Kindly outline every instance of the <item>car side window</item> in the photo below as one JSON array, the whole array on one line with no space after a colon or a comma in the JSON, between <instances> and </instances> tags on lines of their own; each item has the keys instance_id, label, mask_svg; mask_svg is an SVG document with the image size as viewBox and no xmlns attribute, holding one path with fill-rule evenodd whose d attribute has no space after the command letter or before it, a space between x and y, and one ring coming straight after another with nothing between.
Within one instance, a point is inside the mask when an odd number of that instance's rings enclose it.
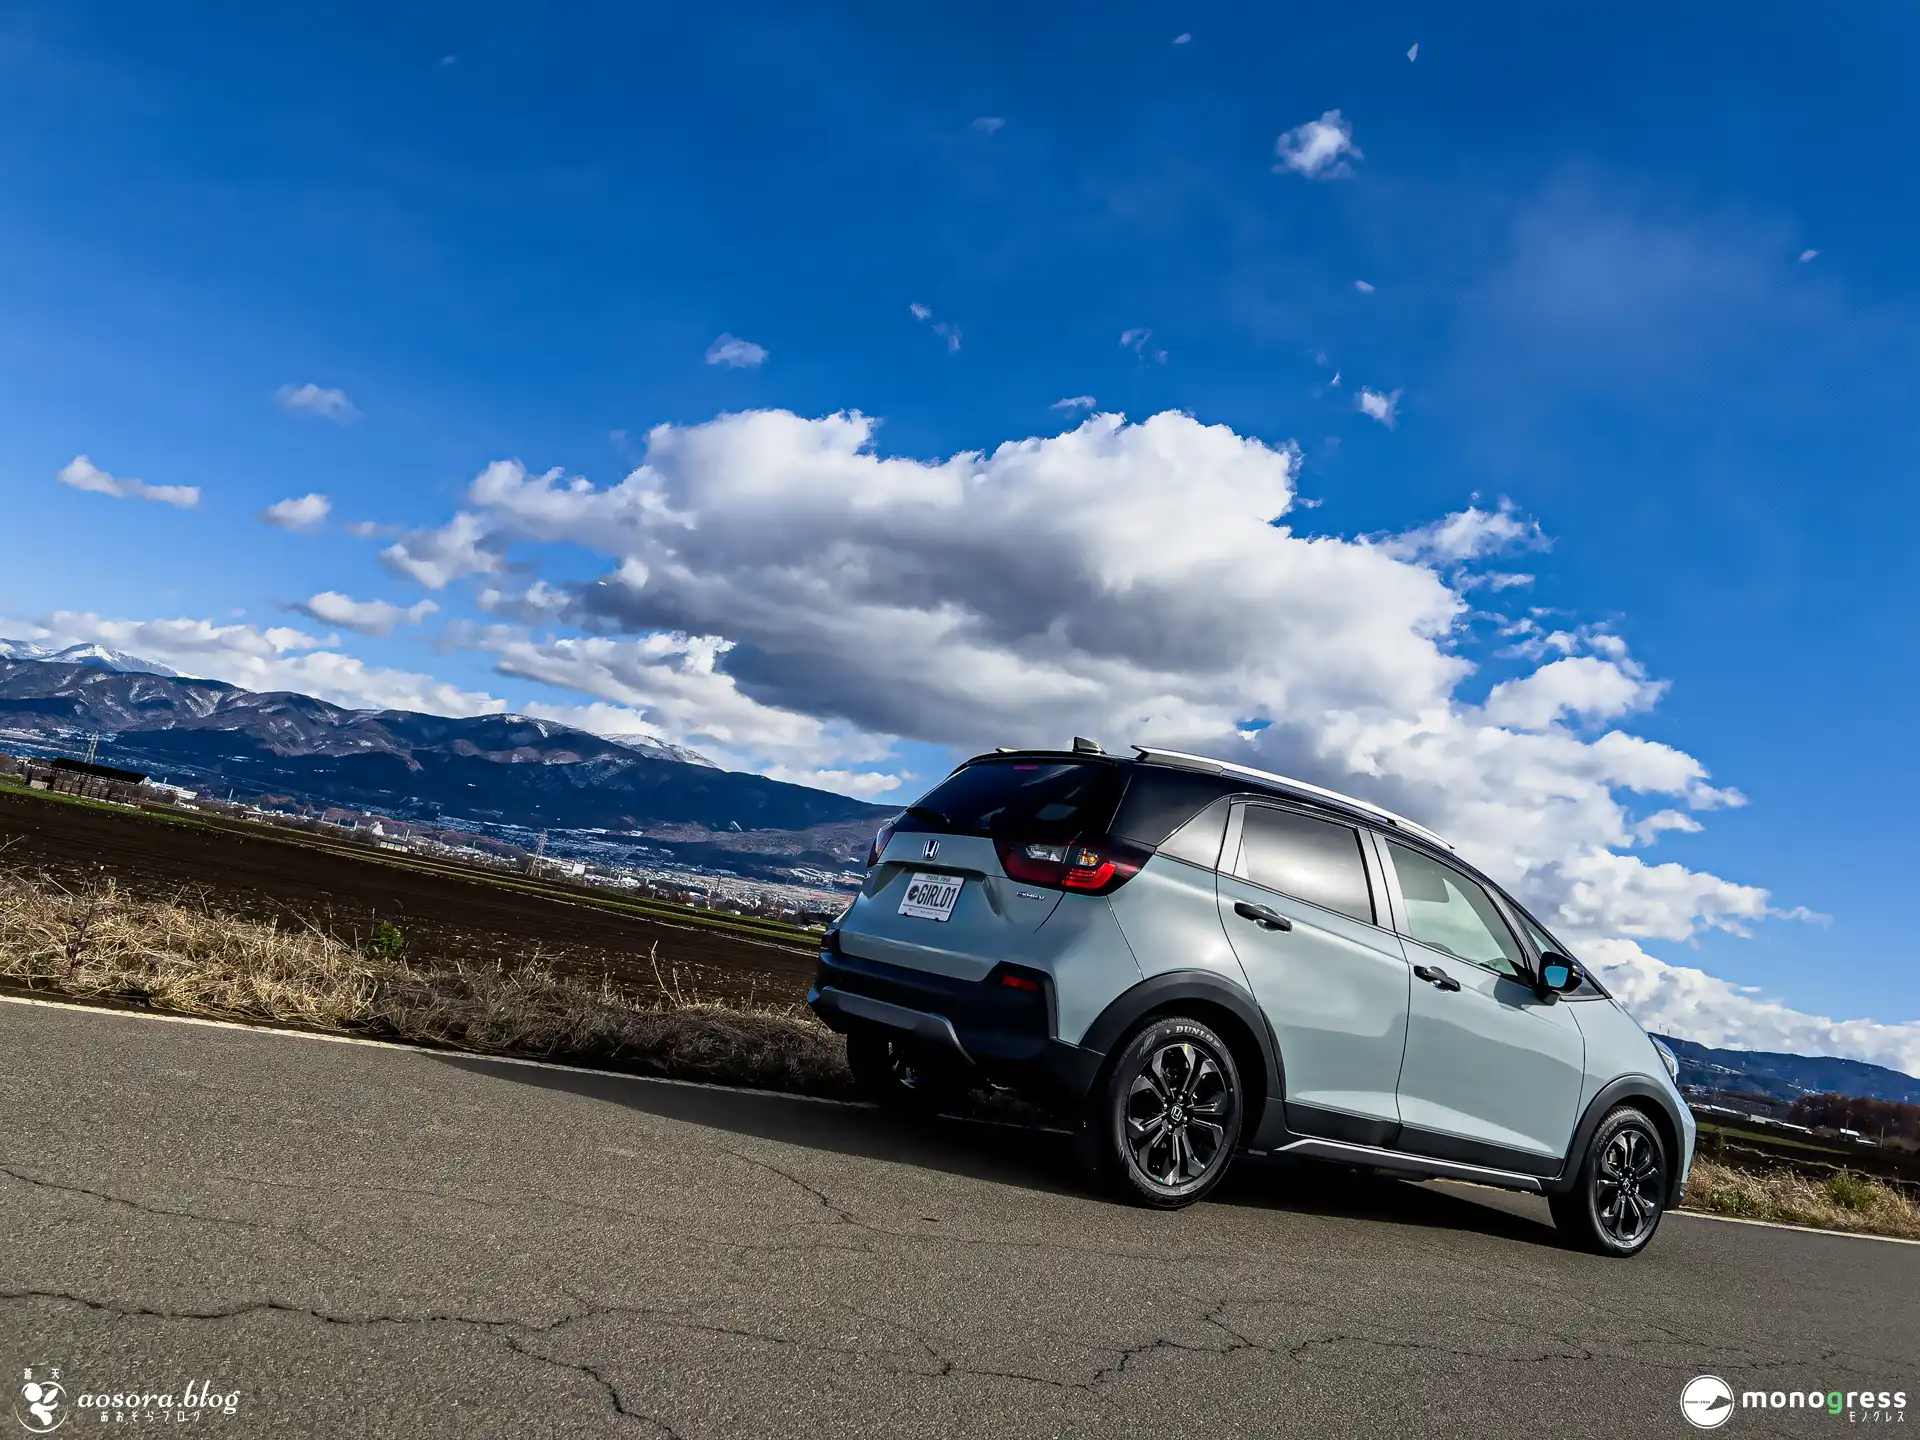
<instances>
[{"instance_id":1,"label":"car side window","mask_svg":"<svg viewBox=\"0 0 1920 1440\"><path fill-rule=\"evenodd\" d=\"M1250 882L1371 924L1375 922L1375 911L1358 833L1353 827L1316 819L1265 805L1247 805L1242 822L1240 873Z\"/></svg>"},{"instance_id":2,"label":"car side window","mask_svg":"<svg viewBox=\"0 0 1920 1440\"><path fill-rule=\"evenodd\" d=\"M1485 889L1472 879L1423 854L1388 839L1386 846L1391 855L1407 911L1406 932L1412 939L1457 958L1515 979L1523 978L1526 972L1521 947Z\"/></svg>"},{"instance_id":3,"label":"car side window","mask_svg":"<svg viewBox=\"0 0 1920 1440\"><path fill-rule=\"evenodd\" d=\"M1213 870L1219 865L1229 807L1228 801L1223 798L1213 802L1175 831L1159 847L1159 853Z\"/></svg>"},{"instance_id":4,"label":"car side window","mask_svg":"<svg viewBox=\"0 0 1920 1440\"><path fill-rule=\"evenodd\" d=\"M1528 916L1521 911L1520 920L1536 950L1542 953L1553 952L1563 954L1568 953Z\"/></svg>"}]
</instances>

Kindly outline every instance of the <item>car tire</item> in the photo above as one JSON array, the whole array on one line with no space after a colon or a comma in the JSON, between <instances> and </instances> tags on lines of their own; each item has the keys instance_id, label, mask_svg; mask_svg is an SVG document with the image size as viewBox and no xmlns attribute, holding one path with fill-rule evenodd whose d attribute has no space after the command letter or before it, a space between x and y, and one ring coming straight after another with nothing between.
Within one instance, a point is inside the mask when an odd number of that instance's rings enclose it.
<instances>
[{"instance_id":1,"label":"car tire","mask_svg":"<svg viewBox=\"0 0 1920 1440\"><path fill-rule=\"evenodd\" d=\"M1665 1206L1670 1177L1666 1147L1658 1130L1642 1110L1623 1105L1608 1113L1594 1132L1570 1191L1549 1195L1551 1213L1563 1242L1573 1248L1612 1258L1629 1258L1644 1249L1657 1229Z\"/></svg>"},{"instance_id":2,"label":"car tire","mask_svg":"<svg viewBox=\"0 0 1920 1440\"><path fill-rule=\"evenodd\" d=\"M873 1034L857 1033L847 1035L847 1060L859 1095L890 1110L917 1115L933 1115L958 1103L966 1094L967 1087L958 1078L927 1067L901 1044Z\"/></svg>"},{"instance_id":3,"label":"car tire","mask_svg":"<svg viewBox=\"0 0 1920 1440\"><path fill-rule=\"evenodd\" d=\"M1132 1037L1103 1071L1088 1100L1080 1131L1083 1157L1096 1183L1137 1204L1175 1210L1194 1203L1212 1191L1226 1174L1239 1143L1244 1107L1242 1083L1230 1049L1213 1030L1196 1020L1175 1016L1154 1020Z\"/></svg>"}]
</instances>

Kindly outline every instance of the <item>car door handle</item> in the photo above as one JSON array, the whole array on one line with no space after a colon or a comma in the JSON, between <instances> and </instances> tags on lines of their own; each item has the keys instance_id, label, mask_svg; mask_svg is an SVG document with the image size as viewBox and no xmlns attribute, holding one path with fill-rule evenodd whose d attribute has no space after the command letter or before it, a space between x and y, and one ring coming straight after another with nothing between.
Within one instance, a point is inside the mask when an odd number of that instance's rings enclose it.
<instances>
[{"instance_id":1,"label":"car door handle","mask_svg":"<svg viewBox=\"0 0 1920 1440\"><path fill-rule=\"evenodd\" d=\"M1293 928L1291 920L1267 906L1242 901L1235 903L1234 910L1237 916L1253 921L1266 930L1289 931Z\"/></svg>"},{"instance_id":2,"label":"car door handle","mask_svg":"<svg viewBox=\"0 0 1920 1440\"><path fill-rule=\"evenodd\" d=\"M1415 965L1412 972L1417 978L1430 983L1444 991L1459 991L1461 987L1460 982L1454 979L1443 970L1435 966Z\"/></svg>"}]
</instances>

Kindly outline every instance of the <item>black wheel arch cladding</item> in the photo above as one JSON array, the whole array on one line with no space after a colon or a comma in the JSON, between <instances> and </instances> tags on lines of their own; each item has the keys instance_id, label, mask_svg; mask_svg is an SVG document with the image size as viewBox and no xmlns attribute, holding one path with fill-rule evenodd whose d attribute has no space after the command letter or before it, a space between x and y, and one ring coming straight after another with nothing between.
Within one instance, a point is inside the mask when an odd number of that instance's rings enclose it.
<instances>
[{"instance_id":1,"label":"black wheel arch cladding","mask_svg":"<svg viewBox=\"0 0 1920 1440\"><path fill-rule=\"evenodd\" d=\"M1576 1126L1561 1175L1547 1182L1548 1191L1570 1192L1577 1182L1596 1131L1608 1115L1625 1104L1643 1113L1660 1139L1665 1165L1665 1203L1668 1209L1677 1204L1680 1187L1683 1126L1670 1097L1650 1078L1624 1075L1604 1086L1587 1106Z\"/></svg>"},{"instance_id":2,"label":"black wheel arch cladding","mask_svg":"<svg viewBox=\"0 0 1920 1440\"><path fill-rule=\"evenodd\" d=\"M1268 1023L1251 995L1220 976L1208 971L1178 970L1146 978L1114 999L1091 1025L1081 1043L1083 1048L1111 1056L1148 1018L1173 1014L1186 1015L1215 1030L1233 1057L1240 1076L1242 1091L1242 1138L1252 1135L1269 1102L1278 1108L1283 1091L1281 1064Z\"/></svg>"}]
</instances>

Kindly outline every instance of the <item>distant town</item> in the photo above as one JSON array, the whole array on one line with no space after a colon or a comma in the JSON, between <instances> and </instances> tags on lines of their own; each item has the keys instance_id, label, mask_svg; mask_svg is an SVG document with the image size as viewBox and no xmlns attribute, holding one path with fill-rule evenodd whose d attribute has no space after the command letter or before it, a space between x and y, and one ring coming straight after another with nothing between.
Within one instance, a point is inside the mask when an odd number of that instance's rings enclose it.
<instances>
[{"instance_id":1,"label":"distant town","mask_svg":"<svg viewBox=\"0 0 1920 1440\"><path fill-rule=\"evenodd\" d=\"M288 797L225 795L165 782L134 770L66 756L0 751L0 774L40 791L135 809L197 813L230 821L258 823L350 841L376 849L496 870L537 875L725 913L784 921L802 927L823 928L851 901L863 877L859 868L832 869L797 863L775 876L744 876L719 866L690 862L643 836L599 830L542 830L445 818L433 825L332 805L307 804Z\"/></svg>"}]
</instances>

